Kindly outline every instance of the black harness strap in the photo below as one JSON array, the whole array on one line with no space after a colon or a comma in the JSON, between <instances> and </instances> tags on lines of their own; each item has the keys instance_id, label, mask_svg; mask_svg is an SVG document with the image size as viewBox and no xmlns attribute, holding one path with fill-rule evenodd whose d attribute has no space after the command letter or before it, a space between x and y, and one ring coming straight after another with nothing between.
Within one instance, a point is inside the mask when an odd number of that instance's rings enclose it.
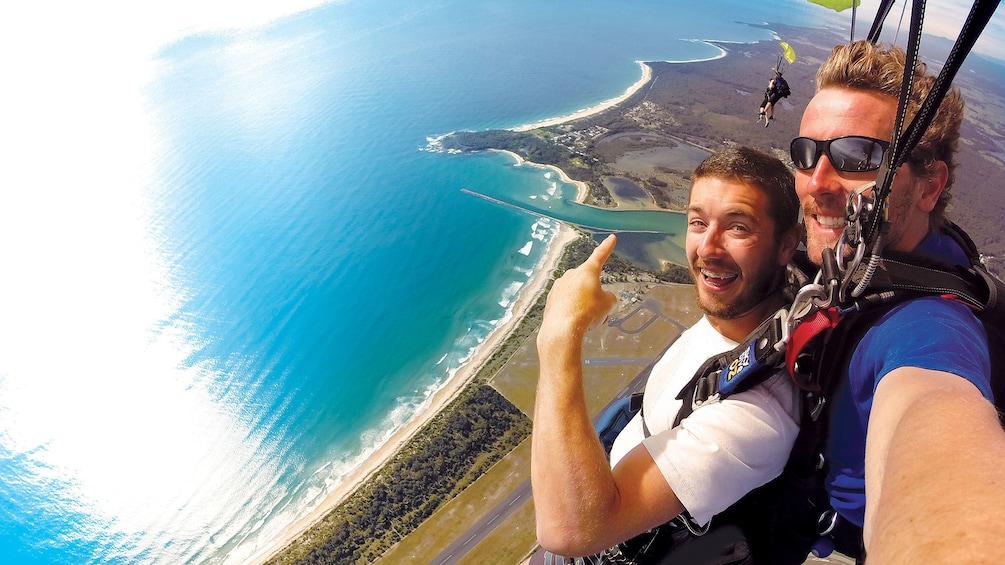
<instances>
[{"instance_id":1,"label":"black harness strap","mask_svg":"<svg viewBox=\"0 0 1005 565\"><path fill-rule=\"evenodd\" d=\"M677 398L682 401L682 406L675 419L673 426L677 426L696 409L711 399L720 396L727 396L746 390L770 377L783 367L784 351L776 350L775 345L783 340L782 320L777 313L765 321L734 349L712 357L706 360L689 383L683 388Z\"/></svg>"},{"instance_id":2,"label":"black harness strap","mask_svg":"<svg viewBox=\"0 0 1005 565\"><path fill-rule=\"evenodd\" d=\"M871 28L867 37L868 41L874 44L878 41L879 36L882 31L882 26L892 7L895 0L882 0L879 6Z\"/></svg>"},{"instance_id":3,"label":"black harness strap","mask_svg":"<svg viewBox=\"0 0 1005 565\"><path fill-rule=\"evenodd\" d=\"M914 73L917 67L925 8L925 0L914 0L912 7L912 19L896 123L887 157L877 177L877 209L865 231L865 241L871 242L884 215L882 211L888 197L896 170L905 162L931 123L939 106L951 87L954 78L999 4L999 0L975 0L956 41L931 89L908 127L904 129L908 104L913 92ZM868 40L875 43L878 39L882 24L889 12L889 6L881 5Z\"/></svg>"}]
</instances>

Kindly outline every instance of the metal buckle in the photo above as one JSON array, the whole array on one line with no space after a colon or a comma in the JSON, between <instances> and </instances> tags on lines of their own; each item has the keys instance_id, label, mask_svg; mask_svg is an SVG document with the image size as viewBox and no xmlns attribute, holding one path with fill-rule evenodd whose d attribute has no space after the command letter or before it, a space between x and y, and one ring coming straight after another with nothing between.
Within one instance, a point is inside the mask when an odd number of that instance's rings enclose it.
<instances>
[{"instance_id":1,"label":"metal buckle","mask_svg":"<svg viewBox=\"0 0 1005 565\"><path fill-rule=\"evenodd\" d=\"M838 515L834 510L830 509L821 514L817 522L817 530L820 536L824 536L829 535L836 527L838 519Z\"/></svg>"},{"instance_id":2,"label":"metal buckle","mask_svg":"<svg viewBox=\"0 0 1005 565\"><path fill-rule=\"evenodd\" d=\"M711 395L710 395L703 400L699 399L699 394L704 392L700 386L695 386L692 398L692 411L697 409L707 403L717 401L720 399L720 394L718 391ZM721 370L706 377L707 378L713 378L717 379L719 373Z\"/></svg>"},{"instance_id":3,"label":"metal buckle","mask_svg":"<svg viewBox=\"0 0 1005 565\"><path fill-rule=\"evenodd\" d=\"M870 215L875 212L875 199L873 195L866 196L867 191L875 189L876 181L871 181L852 190L848 196L846 206L846 222L845 229L835 249L841 281L836 299L843 302L846 298L848 287L854 274L862 262L866 253L864 235L864 222L868 221ZM853 256L845 261L843 252L846 246L854 250Z\"/></svg>"},{"instance_id":4,"label":"metal buckle","mask_svg":"<svg viewBox=\"0 0 1005 565\"><path fill-rule=\"evenodd\" d=\"M819 418L827 402L825 397L821 395L816 395L817 402L815 406L810 410L810 417L815 423Z\"/></svg>"}]
</instances>

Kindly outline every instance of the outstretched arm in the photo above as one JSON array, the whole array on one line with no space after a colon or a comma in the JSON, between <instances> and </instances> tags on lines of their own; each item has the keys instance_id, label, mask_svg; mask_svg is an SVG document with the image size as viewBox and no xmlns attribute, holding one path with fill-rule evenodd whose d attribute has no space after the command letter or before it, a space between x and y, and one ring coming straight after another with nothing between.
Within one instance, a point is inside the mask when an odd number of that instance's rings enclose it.
<instances>
[{"instance_id":1,"label":"outstretched arm","mask_svg":"<svg viewBox=\"0 0 1005 565\"><path fill-rule=\"evenodd\" d=\"M645 448L639 445L619 463L616 472L612 472L589 417L583 387L582 354L583 337L588 329L601 323L616 301L616 296L601 288L599 277L603 265L613 250L617 239L612 235L605 240L581 266L568 271L556 281L549 295L537 340L540 368L532 436L532 476L539 542L547 549L566 555L585 555L595 553L670 519L683 510Z\"/></svg>"},{"instance_id":2,"label":"outstretched arm","mask_svg":"<svg viewBox=\"0 0 1005 565\"><path fill-rule=\"evenodd\" d=\"M971 383L953 374L911 367L902 367L886 375L877 386L867 439L866 464L866 487L868 495L865 528L865 539L869 563L1005 563L1005 454L1005 436L995 408Z\"/></svg>"}]
</instances>

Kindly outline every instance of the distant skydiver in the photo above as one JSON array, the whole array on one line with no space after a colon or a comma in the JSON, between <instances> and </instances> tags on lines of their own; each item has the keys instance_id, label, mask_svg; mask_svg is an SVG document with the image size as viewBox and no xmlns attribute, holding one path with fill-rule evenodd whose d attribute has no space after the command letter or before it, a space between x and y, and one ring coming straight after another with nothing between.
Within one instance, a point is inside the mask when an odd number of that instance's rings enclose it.
<instances>
[{"instance_id":1,"label":"distant skydiver","mask_svg":"<svg viewBox=\"0 0 1005 565\"><path fill-rule=\"evenodd\" d=\"M782 98L788 97L791 94L789 86L783 77L779 65L772 69L776 75L769 80L768 85L765 91L764 98L760 106L759 117L758 121L764 119L764 127L768 127L769 123L773 118L775 104Z\"/></svg>"}]
</instances>

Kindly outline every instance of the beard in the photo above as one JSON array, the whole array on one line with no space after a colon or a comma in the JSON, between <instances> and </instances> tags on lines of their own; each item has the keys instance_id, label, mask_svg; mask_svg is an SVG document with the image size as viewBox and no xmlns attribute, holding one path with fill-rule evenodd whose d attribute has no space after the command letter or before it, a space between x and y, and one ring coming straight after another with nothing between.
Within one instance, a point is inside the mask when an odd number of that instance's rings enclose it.
<instances>
[{"instance_id":1,"label":"beard","mask_svg":"<svg viewBox=\"0 0 1005 565\"><path fill-rule=\"evenodd\" d=\"M732 320L742 317L775 293L781 285L783 274L772 269L764 269L743 279L747 285L739 294L727 302L722 301L713 296L705 296L696 284L694 288L697 303L702 312L708 316L722 320ZM693 276L697 277L701 276L699 269L693 267Z\"/></svg>"},{"instance_id":2,"label":"beard","mask_svg":"<svg viewBox=\"0 0 1005 565\"><path fill-rule=\"evenodd\" d=\"M896 249L903 237L911 219L911 215L917 201L921 198L923 178L910 177L906 182L895 182L886 202L886 211L889 224L889 230L884 237L884 247ZM854 249L847 245L842 249L836 249L843 231L829 232L810 228L808 219L824 211L831 215L845 215L843 203L840 212L832 201L824 200L823 202L814 200L810 203L803 203L803 215L807 222L805 233L806 251L811 262L819 266L822 262L822 251L825 247L835 250L835 256L848 258L854 254ZM873 210L873 214L879 213ZM910 249L899 249L906 251Z\"/></svg>"}]
</instances>

